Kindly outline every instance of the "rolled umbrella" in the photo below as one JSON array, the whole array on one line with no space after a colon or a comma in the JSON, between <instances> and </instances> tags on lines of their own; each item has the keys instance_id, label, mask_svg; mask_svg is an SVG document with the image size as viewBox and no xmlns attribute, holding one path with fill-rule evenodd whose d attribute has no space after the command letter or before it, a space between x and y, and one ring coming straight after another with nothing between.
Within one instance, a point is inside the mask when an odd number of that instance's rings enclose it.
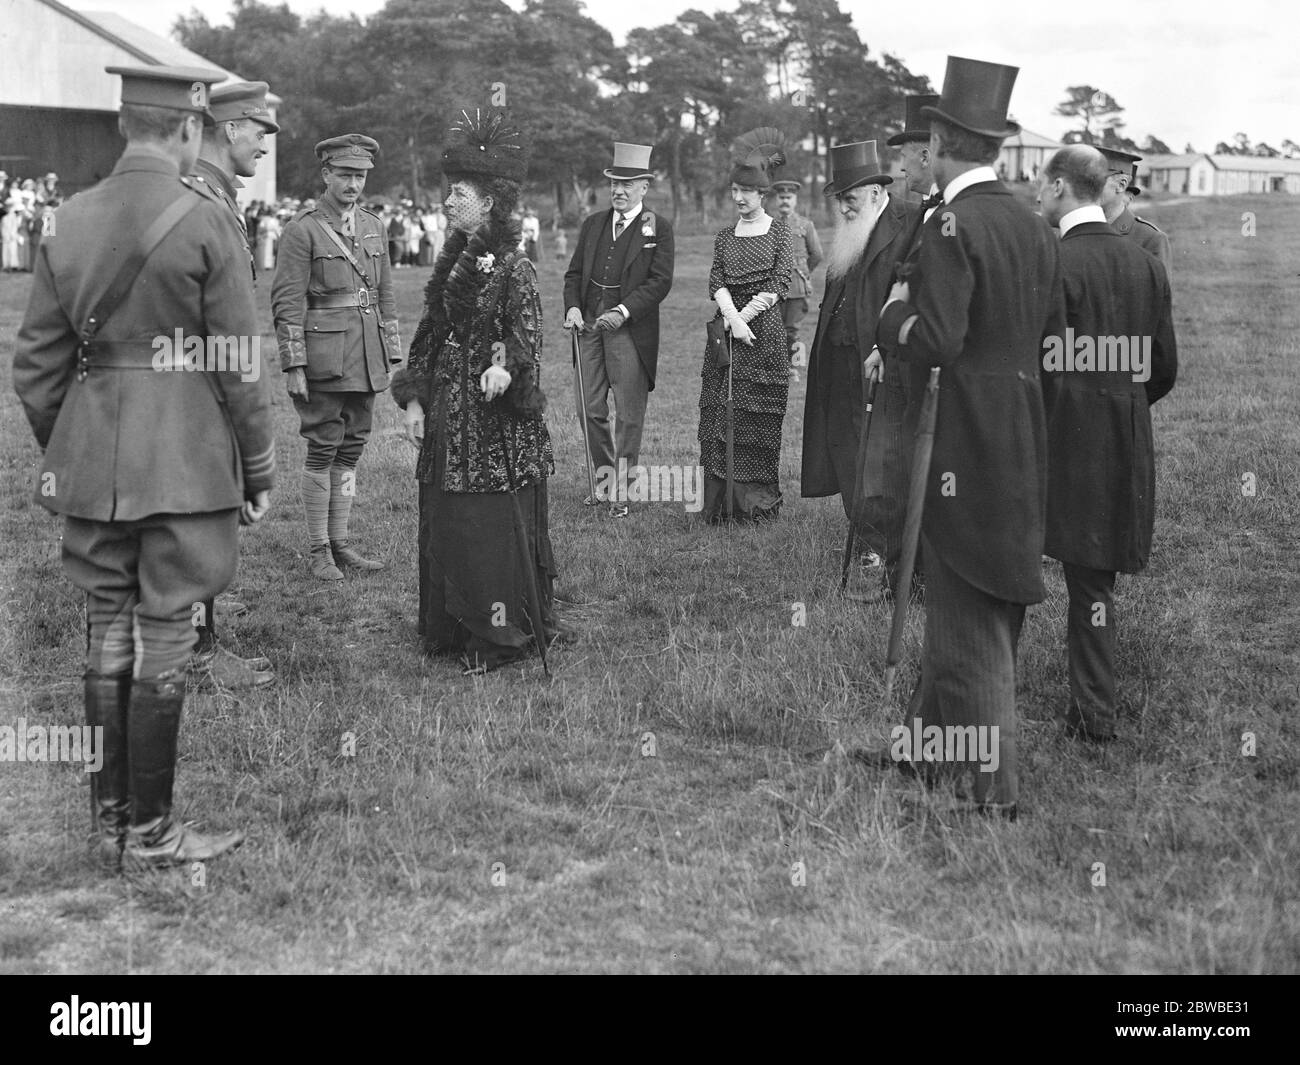
<instances>
[{"instance_id":1,"label":"rolled umbrella","mask_svg":"<svg viewBox=\"0 0 1300 1065\"><path fill-rule=\"evenodd\" d=\"M734 462L734 408L732 371L733 357L732 335L729 331L727 335L728 349L726 418L725 516L728 523L734 521L734 477L735 473Z\"/></svg>"},{"instance_id":2,"label":"rolled umbrella","mask_svg":"<svg viewBox=\"0 0 1300 1065\"><path fill-rule=\"evenodd\" d=\"M886 658L885 681L885 702L890 702L901 651L902 638L909 606L911 584L919 542L920 529L935 433L939 389L940 367L933 367L923 397L916 437L904 529L896 595Z\"/></svg>"},{"instance_id":3,"label":"rolled umbrella","mask_svg":"<svg viewBox=\"0 0 1300 1065\"><path fill-rule=\"evenodd\" d=\"M841 596L845 593L850 572L852 557L856 539L856 529L863 517L864 504L863 499L865 493L863 489L869 434L876 391L879 379L873 371L869 381L866 398L863 427L860 436L859 447L856 459L854 488L855 494L843 556L840 590Z\"/></svg>"},{"instance_id":4,"label":"rolled umbrella","mask_svg":"<svg viewBox=\"0 0 1300 1065\"><path fill-rule=\"evenodd\" d=\"M577 406L584 447L584 456L589 487L589 497L595 501L595 479L589 437L589 430L585 410L585 392L577 328L570 330L572 353L577 376L578 398Z\"/></svg>"},{"instance_id":5,"label":"rolled umbrella","mask_svg":"<svg viewBox=\"0 0 1300 1065\"><path fill-rule=\"evenodd\" d=\"M535 640L545 673L549 675L546 634L542 619L540 586L535 559L529 545L529 541L518 497L512 461L504 428L503 416L499 406L496 411L496 421L500 443L503 452L512 507L512 515L517 556L525 574L525 601Z\"/></svg>"}]
</instances>

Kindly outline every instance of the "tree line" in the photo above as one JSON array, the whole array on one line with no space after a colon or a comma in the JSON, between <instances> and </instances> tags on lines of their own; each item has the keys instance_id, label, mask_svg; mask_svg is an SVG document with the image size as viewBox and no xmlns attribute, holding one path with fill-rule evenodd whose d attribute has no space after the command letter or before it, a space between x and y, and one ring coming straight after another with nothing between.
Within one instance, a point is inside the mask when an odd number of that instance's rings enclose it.
<instances>
[{"instance_id":1,"label":"tree line","mask_svg":"<svg viewBox=\"0 0 1300 1065\"><path fill-rule=\"evenodd\" d=\"M623 47L574 0L528 0L518 13L499 0L392 0L367 20L319 13L302 19L286 5L234 0L229 25L214 26L198 11L177 20L172 32L185 47L249 80L266 80L282 101L278 110L277 185L283 194L305 197L319 192L319 169L311 148L319 140L344 132L366 132L384 149L367 188L415 199L436 198L443 140L460 107L504 105L533 140L529 184L551 191L560 210L572 216L602 182L614 139L656 145L655 165L667 173L673 214L689 209L707 215L725 193L730 143L743 131L762 124L782 128L791 146L786 174L819 182L828 144L888 135L901 129L904 96L933 90L927 78L912 74L895 55L872 55L838 0L744 0L735 12L686 11L670 24L630 31Z\"/></svg>"}]
</instances>

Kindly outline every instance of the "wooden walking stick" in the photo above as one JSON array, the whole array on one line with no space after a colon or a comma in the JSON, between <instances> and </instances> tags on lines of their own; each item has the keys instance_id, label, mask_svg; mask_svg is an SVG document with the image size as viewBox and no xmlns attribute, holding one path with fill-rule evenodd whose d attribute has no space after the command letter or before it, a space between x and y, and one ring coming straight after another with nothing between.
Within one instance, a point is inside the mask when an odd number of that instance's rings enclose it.
<instances>
[{"instance_id":1,"label":"wooden walking stick","mask_svg":"<svg viewBox=\"0 0 1300 1065\"><path fill-rule=\"evenodd\" d=\"M863 499L864 493L863 489L864 473L866 465L868 441L877 386L880 381L874 370L869 380L866 398L864 419L855 466L854 499L843 556L840 589L841 596L845 593L849 577L858 523L862 520L864 507Z\"/></svg>"},{"instance_id":2,"label":"wooden walking stick","mask_svg":"<svg viewBox=\"0 0 1300 1065\"><path fill-rule=\"evenodd\" d=\"M733 357L732 335L729 331L727 335L728 345L726 425L725 515L728 523L734 522L734 515L734 405L732 371Z\"/></svg>"},{"instance_id":3,"label":"wooden walking stick","mask_svg":"<svg viewBox=\"0 0 1300 1065\"><path fill-rule=\"evenodd\" d=\"M886 659L885 678L885 703L890 702L901 652L902 637L909 606L911 584L918 547L921 523L934 440L939 389L940 367L933 367L924 393L915 444L902 544L902 552Z\"/></svg>"},{"instance_id":4,"label":"wooden walking stick","mask_svg":"<svg viewBox=\"0 0 1300 1065\"><path fill-rule=\"evenodd\" d=\"M580 348L578 340L578 328L570 329L572 351L576 373L578 392L578 415L581 428L584 447L584 456L589 487L589 498L595 501L596 497L595 480L589 437L589 431L585 409L585 387L583 379Z\"/></svg>"},{"instance_id":5,"label":"wooden walking stick","mask_svg":"<svg viewBox=\"0 0 1300 1065\"><path fill-rule=\"evenodd\" d=\"M504 428L503 416L499 406L496 411L496 422L504 459L512 506L512 515L517 553L525 575L525 599L534 637L545 673L549 675L546 634L542 619L540 585L535 559L529 545L529 541L518 497L512 462Z\"/></svg>"}]
</instances>

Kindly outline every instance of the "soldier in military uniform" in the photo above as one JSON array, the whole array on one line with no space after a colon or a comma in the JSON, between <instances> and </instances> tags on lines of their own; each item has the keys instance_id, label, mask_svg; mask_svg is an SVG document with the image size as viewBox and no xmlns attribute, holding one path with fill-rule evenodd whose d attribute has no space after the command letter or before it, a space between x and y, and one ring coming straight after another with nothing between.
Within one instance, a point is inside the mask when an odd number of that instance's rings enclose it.
<instances>
[{"instance_id":1,"label":"soldier in military uniform","mask_svg":"<svg viewBox=\"0 0 1300 1065\"><path fill-rule=\"evenodd\" d=\"M390 367L401 362L402 356L385 227L381 219L358 203L380 145L370 137L348 133L316 144L326 190L318 202L297 215L282 232L271 299L281 362L308 447L302 484L313 575L322 580L342 580L344 570L381 570L383 563L365 558L349 546L349 515L355 492L355 471L371 429L374 395L388 389Z\"/></svg>"},{"instance_id":2,"label":"soldier in military uniform","mask_svg":"<svg viewBox=\"0 0 1300 1065\"><path fill-rule=\"evenodd\" d=\"M794 268L789 289L782 305L782 314L786 328L791 356L791 376L797 378L796 365L806 364L806 359L799 359L797 350L799 325L807 315L813 293L811 275L822 260L823 251L814 223L796 212L798 192L802 182L790 179L783 179L774 183L773 190L777 202L774 214L785 222L791 233Z\"/></svg>"},{"instance_id":3,"label":"soldier in military uniform","mask_svg":"<svg viewBox=\"0 0 1300 1065\"><path fill-rule=\"evenodd\" d=\"M236 199L241 178L255 176L258 160L266 154L265 137L280 130L272 118L265 98L270 86L264 82L236 82L212 90L208 107L214 123L206 128L193 176L195 187L206 192L229 213L246 253L252 279L256 280L256 265L249 245L244 219ZM248 608L225 598L204 603L197 626L199 639L190 667L200 686L233 689L258 687L275 681L270 661L263 657L243 659L219 644L216 632L216 609L242 614Z\"/></svg>"},{"instance_id":4,"label":"soldier in military uniform","mask_svg":"<svg viewBox=\"0 0 1300 1065\"><path fill-rule=\"evenodd\" d=\"M1100 204L1110 225L1123 236L1132 240L1159 260L1171 276L1172 257L1169 237L1152 223L1132 213L1126 193L1131 183L1135 185L1136 165L1141 157L1115 149L1099 148L1108 163L1109 173Z\"/></svg>"},{"instance_id":5,"label":"soldier in military uniform","mask_svg":"<svg viewBox=\"0 0 1300 1065\"><path fill-rule=\"evenodd\" d=\"M103 765L92 781L92 805L100 854L115 864L125 858L147 865L206 861L239 844L241 832L201 836L172 816L173 785L187 662L196 638L190 610L228 585L236 570L236 524L262 519L274 479L274 447L269 405L261 380L215 358L213 338L236 340L258 333L251 279L227 212L187 178L197 158L210 85L223 77L213 70L158 67L107 69L123 76L120 128L129 145L108 178L62 205L41 249L28 306L18 336L12 380L44 453L36 502L64 516L63 562L70 580L87 594L88 637L84 690L87 724L102 728ZM192 360L172 346L177 336L205 342Z\"/></svg>"}]
</instances>

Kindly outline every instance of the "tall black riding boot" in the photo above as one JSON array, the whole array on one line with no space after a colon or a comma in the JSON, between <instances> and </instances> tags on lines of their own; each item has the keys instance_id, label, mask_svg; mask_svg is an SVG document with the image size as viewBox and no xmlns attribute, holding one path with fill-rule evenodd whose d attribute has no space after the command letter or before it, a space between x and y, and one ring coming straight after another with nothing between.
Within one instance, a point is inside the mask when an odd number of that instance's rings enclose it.
<instances>
[{"instance_id":1,"label":"tall black riding boot","mask_svg":"<svg viewBox=\"0 0 1300 1065\"><path fill-rule=\"evenodd\" d=\"M129 771L132 801L131 823L123 854L124 864L163 866L210 860L244 842L243 832L235 831L204 836L181 824L171 814L178 734L185 693L185 675L182 669L153 679L137 681L131 691L129 707Z\"/></svg>"},{"instance_id":2,"label":"tall black riding boot","mask_svg":"<svg viewBox=\"0 0 1300 1065\"><path fill-rule=\"evenodd\" d=\"M99 771L90 774L92 848L95 858L115 873L119 869L130 818L127 734L127 708L132 685L132 675L105 676L88 669L84 676L84 702L86 725L103 730L95 739L103 759Z\"/></svg>"}]
</instances>

